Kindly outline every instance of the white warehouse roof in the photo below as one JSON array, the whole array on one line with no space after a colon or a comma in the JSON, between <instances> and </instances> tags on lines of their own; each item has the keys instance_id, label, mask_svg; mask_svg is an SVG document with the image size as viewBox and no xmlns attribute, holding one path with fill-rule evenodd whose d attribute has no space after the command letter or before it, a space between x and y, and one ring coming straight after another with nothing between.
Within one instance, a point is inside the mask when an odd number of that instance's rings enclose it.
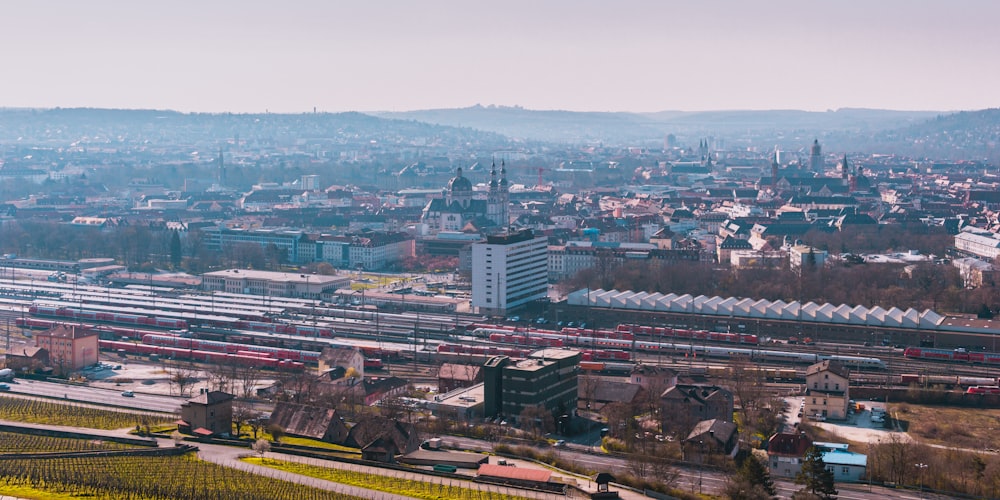
<instances>
[{"instance_id":1,"label":"white warehouse roof","mask_svg":"<svg viewBox=\"0 0 1000 500\"><path fill-rule=\"evenodd\" d=\"M911 308L904 311L894 307L888 310L877 306L870 308L859 306L807 303L759 300L734 298L683 295L596 289L598 290L581 289L570 293L567 297L567 303L572 305L635 310L671 312L736 317L753 319L796 320L803 321L886 327L899 327L935 329L943 322L944 317L929 309L921 312Z\"/></svg>"}]
</instances>

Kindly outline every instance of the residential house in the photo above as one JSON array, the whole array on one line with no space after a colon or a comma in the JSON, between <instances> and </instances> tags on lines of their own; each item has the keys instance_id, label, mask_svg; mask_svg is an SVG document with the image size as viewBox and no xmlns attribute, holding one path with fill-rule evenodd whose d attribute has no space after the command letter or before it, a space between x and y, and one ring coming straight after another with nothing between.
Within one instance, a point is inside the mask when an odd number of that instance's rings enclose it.
<instances>
[{"instance_id":1,"label":"residential house","mask_svg":"<svg viewBox=\"0 0 1000 500\"><path fill-rule=\"evenodd\" d=\"M481 366L449 363L445 363L440 366L438 373L438 391L443 394L459 388L471 387L471 386L483 381L483 377Z\"/></svg>"},{"instance_id":2,"label":"residential house","mask_svg":"<svg viewBox=\"0 0 1000 500\"><path fill-rule=\"evenodd\" d=\"M318 366L319 373L335 372L340 375L336 378L344 377L347 372L352 371L357 378L363 377L364 373L364 355L360 350L355 347L325 347L319 355Z\"/></svg>"},{"instance_id":3,"label":"residential house","mask_svg":"<svg viewBox=\"0 0 1000 500\"><path fill-rule=\"evenodd\" d=\"M288 435L306 437L332 443L342 443L347 439L348 429L344 422L335 409L311 406L286 402L280 402L275 405L269 420L271 424L275 424L283 428Z\"/></svg>"},{"instance_id":4,"label":"residential house","mask_svg":"<svg viewBox=\"0 0 1000 500\"><path fill-rule=\"evenodd\" d=\"M644 391L643 387L637 384L587 375L578 379L578 408L596 411L600 411L607 405L613 403L631 404L641 401Z\"/></svg>"},{"instance_id":5,"label":"residential house","mask_svg":"<svg viewBox=\"0 0 1000 500\"><path fill-rule=\"evenodd\" d=\"M384 452L387 445L386 441L391 442L395 449L395 453L409 453L419 448L421 442L415 427L410 424L378 416L363 419L351 428L344 443L347 446L364 449L381 438L383 442L380 446Z\"/></svg>"},{"instance_id":6,"label":"residential house","mask_svg":"<svg viewBox=\"0 0 1000 500\"><path fill-rule=\"evenodd\" d=\"M801 470L801 465L809 448L813 446L813 441L803 433L777 433L769 439L767 448L769 473L773 477L795 478Z\"/></svg>"},{"instance_id":7,"label":"residential house","mask_svg":"<svg viewBox=\"0 0 1000 500\"><path fill-rule=\"evenodd\" d=\"M375 461L385 463L391 463L395 462L395 456L401 453L393 439L384 436L378 438L361 448L362 456L363 460Z\"/></svg>"},{"instance_id":8,"label":"residential house","mask_svg":"<svg viewBox=\"0 0 1000 500\"><path fill-rule=\"evenodd\" d=\"M733 420L734 399L733 394L726 389L717 386L701 385L678 384L664 391L660 398L662 422L664 429L672 429L676 432L687 433L699 422L713 419L728 422Z\"/></svg>"},{"instance_id":9,"label":"residential house","mask_svg":"<svg viewBox=\"0 0 1000 500\"><path fill-rule=\"evenodd\" d=\"M630 375L630 382L639 385L645 389L661 393L667 389L676 385L678 376L676 371L669 368L639 363L635 365Z\"/></svg>"},{"instance_id":10,"label":"residential house","mask_svg":"<svg viewBox=\"0 0 1000 500\"><path fill-rule=\"evenodd\" d=\"M736 425L730 422L716 419L699 421L682 442L682 449L685 460L703 463L706 457L713 455L727 455L733 458L738 450L738 435Z\"/></svg>"},{"instance_id":11,"label":"residential house","mask_svg":"<svg viewBox=\"0 0 1000 500\"><path fill-rule=\"evenodd\" d=\"M220 391L208 391L181 404L181 419L178 423L178 428L181 432L190 433L205 437L216 435L228 436L232 431L232 407L233 395Z\"/></svg>"},{"instance_id":12,"label":"residential house","mask_svg":"<svg viewBox=\"0 0 1000 500\"><path fill-rule=\"evenodd\" d=\"M849 372L840 362L833 360L825 360L809 367L806 372L806 393L804 411L804 415L809 417L839 420L847 419L850 396L849 391Z\"/></svg>"},{"instance_id":13,"label":"residential house","mask_svg":"<svg viewBox=\"0 0 1000 500\"><path fill-rule=\"evenodd\" d=\"M376 404L383 399L401 396L405 394L409 384L408 380L397 377L389 376L391 377L373 377L365 378L362 385L364 392L364 400L365 404L370 406Z\"/></svg>"},{"instance_id":14,"label":"residential house","mask_svg":"<svg viewBox=\"0 0 1000 500\"><path fill-rule=\"evenodd\" d=\"M27 374L39 372L49 366L49 354L47 350L43 348L31 346L17 348L13 348L6 353L5 358L5 367L12 370L18 374Z\"/></svg>"}]
</instances>

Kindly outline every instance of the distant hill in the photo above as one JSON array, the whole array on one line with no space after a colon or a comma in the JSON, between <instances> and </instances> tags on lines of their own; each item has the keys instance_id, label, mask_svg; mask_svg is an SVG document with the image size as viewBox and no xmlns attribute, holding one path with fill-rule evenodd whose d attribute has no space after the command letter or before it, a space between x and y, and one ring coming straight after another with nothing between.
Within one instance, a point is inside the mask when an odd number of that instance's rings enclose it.
<instances>
[{"instance_id":1,"label":"distant hill","mask_svg":"<svg viewBox=\"0 0 1000 500\"><path fill-rule=\"evenodd\" d=\"M438 109L402 112L379 112L371 114L382 117L411 120L494 132L517 139L565 143L623 142L654 139L662 143L663 131L647 118L636 114L620 112L581 112L550 110L530 110L519 107L491 106L477 106L455 109Z\"/></svg>"},{"instance_id":2,"label":"distant hill","mask_svg":"<svg viewBox=\"0 0 1000 500\"><path fill-rule=\"evenodd\" d=\"M880 131L869 136L859 136L850 138L860 151L878 152L945 160L989 160L995 165L1000 165L1000 109L993 108L976 111L968 111L946 114L940 114L932 118L907 126Z\"/></svg>"},{"instance_id":3,"label":"distant hill","mask_svg":"<svg viewBox=\"0 0 1000 500\"><path fill-rule=\"evenodd\" d=\"M496 132L511 137L565 143L661 144L666 134L677 134L688 138L700 135L723 137L750 133L754 135L765 132L769 135L781 135L794 132L813 135L834 131L868 132L905 126L938 115L936 111L899 111L847 108L834 111L818 112L791 110L748 111L743 110L698 112L666 111L651 113L553 111L545 110L528 110L520 107L486 106L477 105L469 108L423 110L419 111L372 113L378 116L413 120Z\"/></svg>"},{"instance_id":4,"label":"distant hill","mask_svg":"<svg viewBox=\"0 0 1000 500\"><path fill-rule=\"evenodd\" d=\"M387 144L455 146L484 143L506 145L511 141L494 132L378 117L355 112L338 113L268 114L231 114L183 113L161 110L80 109L57 109L0 109L0 142L57 146L70 143L119 145L216 144L239 137L241 141L252 141L262 144L278 145L306 141L320 141L341 144Z\"/></svg>"}]
</instances>

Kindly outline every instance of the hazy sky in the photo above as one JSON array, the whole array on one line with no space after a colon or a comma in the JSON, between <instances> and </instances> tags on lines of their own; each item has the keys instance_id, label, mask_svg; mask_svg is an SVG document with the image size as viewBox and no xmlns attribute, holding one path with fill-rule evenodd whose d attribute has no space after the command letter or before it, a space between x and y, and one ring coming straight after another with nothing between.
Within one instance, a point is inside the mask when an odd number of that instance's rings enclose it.
<instances>
[{"instance_id":1,"label":"hazy sky","mask_svg":"<svg viewBox=\"0 0 1000 500\"><path fill-rule=\"evenodd\" d=\"M937 110L977 109L1000 106L1000 1L838 0L543 1L329 0L301 1L147 1L14 0L4 3L0 24L0 107L105 107L173 109L183 111L279 112L405 110L495 104L540 109L628 111L743 109L833 109L843 107Z\"/></svg>"}]
</instances>

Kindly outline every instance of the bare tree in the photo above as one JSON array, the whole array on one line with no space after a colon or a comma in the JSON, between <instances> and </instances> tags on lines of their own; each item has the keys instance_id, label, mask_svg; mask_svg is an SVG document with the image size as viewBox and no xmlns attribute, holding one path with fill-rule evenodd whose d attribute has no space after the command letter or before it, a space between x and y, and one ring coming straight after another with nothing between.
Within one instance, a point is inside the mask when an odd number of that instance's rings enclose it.
<instances>
[{"instance_id":1,"label":"bare tree","mask_svg":"<svg viewBox=\"0 0 1000 500\"><path fill-rule=\"evenodd\" d=\"M236 367L235 374L235 379L240 385L240 393L243 399L250 399L255 395L256 385L260 379L261 372L257 366L244 365Z\"/></svg>"},{"instance_id":2,"label":"bare tree","mask_svg":"<svg viewBox=\"0 0 1000 500\"><path fill-rule=\"evenodd\" d=\"M318 388L320 380L315 374L307 372L285 374L280 380L282 389L286 399L294 403L305 404L313 402L318 396Z\"/></svg>"},{"instance_id":3,"label":"bare tree","mask_svg":"<svg viewBox=\"0 0 1000 500\"><path fill-rule=\"evenodd\" d=\"M760 370L747 357L734 357L730 362L732 373L731 377L734 397L740 402L740 415L742 423L740 427L742 437L745 441L757 430L759 414L766 395L764 379Z\"/></svg>"},{"instance_id":4,"label":"bare tree","mask_svg":"<svg viewBox=\"0 0 1000 500\"><path fill-rule=\"evenodd\" d=\"M221 363L221 362L211 366L206 372L208 384L210 390L219 391L230 393L234 392L232 389L234 377L234 366L229 363Z\"/></svg>"},{"instance_id":5,"label":"bare tree","mask_svg":"<svg viewBox=\"0 0 1000 500\"><path fill-rule=\"evenodd\" d=\"M582 375L578 377L579 391L582 395L584 400L586 401L587 409L591 409L591 406L594 401L600 381L601 380L589 371L585 371Z\"/></svg>"},{"instance_id":6,"label":"bare tree","mask_svg":"<svg viewBox=\"0 0 1000 500\"><path fill-rule=\"evenodd\" d=\"M266 425L267 421L261 414L257 413L247 420L247 424L248 424L251 430L254 440L257 440L259 435L263 432Z\"/></svg>"},{"instance_id":7,"label":"bare tree","mask_svg":"<svg viewBox=\"0 0 1000 500\"><path fill-rule=\"evenodd\" d=\"M524 408L519 416L518 421L521 428L537 438L543 433L552 432L555 427L555 421L552 412L542 406L532 405Z\"/></svg>"},{"instance_id":8,"label":"bare tree","mask_svg":"<svg viewBox=\"0 0 1000 500\"><path fill-rule=\"evenodd\" d=\"M238 400L233 404L232 411L232 422L235 429L237 439L242 433L242 427L255 418L257 414L250 404L245 401Z\"/></svg>"},{"instance_id":9,"label":"bare tree","mask_svg":"<svg viewBox=\"0 0 1000 500\"><path fill-rule=\"evenodd\" d=\"M192 385L198 381L196 376L198 372L194 367L188 364L177 364L168 370L168 379L171 389L176 387L179 395L183 397L187 396L187 389Z\"/></svg>"}]
</instances>

